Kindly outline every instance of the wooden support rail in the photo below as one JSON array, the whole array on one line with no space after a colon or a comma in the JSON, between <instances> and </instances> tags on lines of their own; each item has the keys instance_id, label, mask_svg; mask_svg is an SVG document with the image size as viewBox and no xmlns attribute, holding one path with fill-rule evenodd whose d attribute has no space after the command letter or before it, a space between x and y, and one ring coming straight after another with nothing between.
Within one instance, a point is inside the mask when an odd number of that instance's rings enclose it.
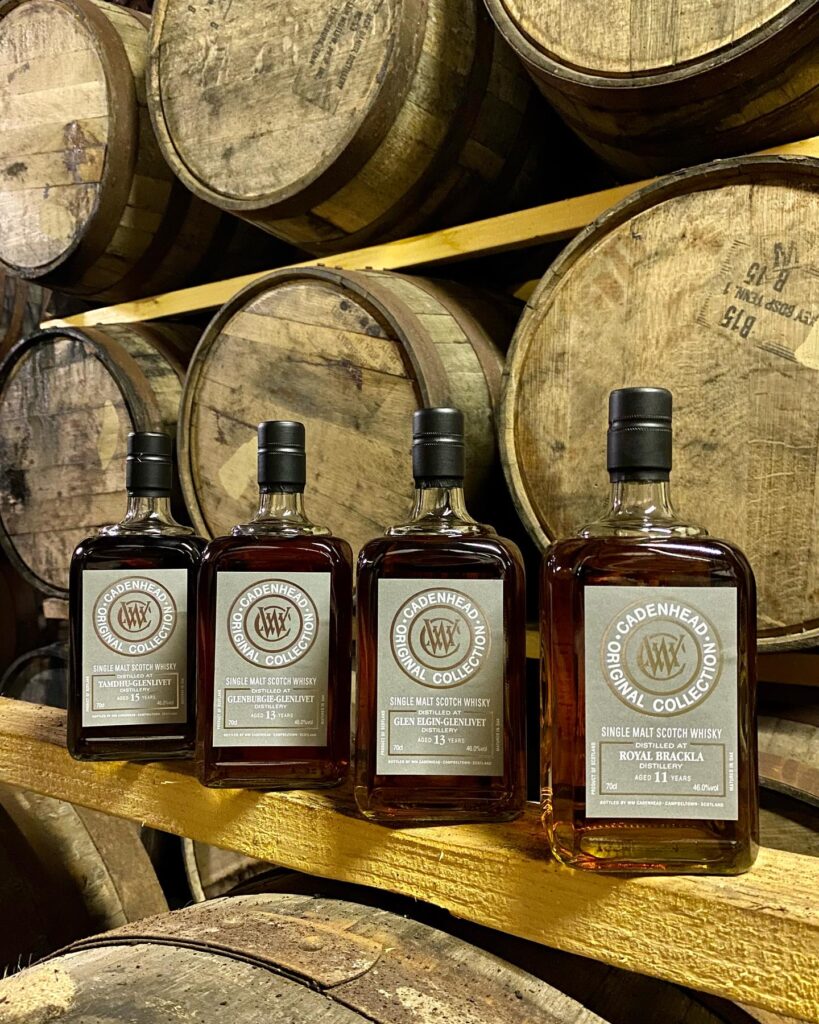
<instances>
[{"instance_id":1,"label":"wooden support rail","mask_svg":"<svg viewBox=\"0 0 819 1024\"><path fill-rule=\"evenodd\" d=\"M404 269L420 265L441 264L571 238L607 209L649 183L644 180L609 189L426 234L302 263L296 266L325 265L345 269ZM265 274L255 273L98 309L67 318L48 321L41 326L85 326L139 322L164 317L177 316L221 306L242 288ZM763 151L770 155L819 157L819 136L779 146ZM534 281L520 286L517 296L526 300L534 287Z\"/></svg>"},{"instance_id":2,"label":"wooden support rail","mask_svg":"<svg viewBox=\"0 0 819 1024\"><path fill-rule=\"evenodd\" d=\"M64 712L0 698L0 780L316 875L382 888L436 904L463 918L537 942L700 989L772 1011L817 1022L819 1014L819 858L763 849L754 870L737 878L654 877L626 878L571 871L548 860L535 808L510 825L388 829L355 818L349 795L310 792L270 793L204 789L195 781L187 764L73 763L64 748Z\"/></svg>"}]
</instances>

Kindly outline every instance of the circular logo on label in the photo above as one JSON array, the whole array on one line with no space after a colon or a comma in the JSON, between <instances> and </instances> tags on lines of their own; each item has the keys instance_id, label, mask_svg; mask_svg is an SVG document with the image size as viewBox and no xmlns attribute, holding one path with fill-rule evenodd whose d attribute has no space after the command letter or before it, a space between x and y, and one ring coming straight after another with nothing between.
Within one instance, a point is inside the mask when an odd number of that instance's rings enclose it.
<instances>
[{"instance_id":1,"label":"circular logo on label","mask_svg":"<svg viewBox=\"0 0 819 1024\"><path fill-rule=\"evenodd\" d=\"M405 601L396 614L391 627L391 642L393 656L407 676L423 685L434 687L450 687L460 685L473 677L485 662L490 648L490 634L485 615L479 605L467 595L457 590L447 588L420 591Z\"/></svg>"},{"instance_id":2,"label":"circular logo on label","mask_svg":"<svg viewBox=\"0 0 819 1024\"><path fill-rule=\"evenodd\" d=\"M283 579L272 579L259 582L245 589L234 601L229 613L228 630L232 645L241 656L252 664L269 667L281 667L294 664L307 654L315 642L318 630L318 616L316 607L310 595L298 585Z\"/></svg>"},{"instance_id":3,"label":"circular logo on label","mask_svg":"<svg viewBox=\"0 0 819 1024\"><path fill-rule=\"evenodd\" d=\"M120 580L104 589L94 603L94 627L97 635L104 645L116 653L131 657L146 655L158 650L169 640L175 629L177 621L177 609L173 598L168 591L153 579L146 577L131 577Z\"/></svg>"},{"instance_id":4,"label":"circular logo on label","mask_svg":"<svg viewBox=\"0 0 819 1024\"><path fill-rule=\"evenodd\" d=\"M603 674L610 689L623 703L639 712L655 716L672 716L684 713L704 702L716 688L723 668L723 656L721 638L710 620L695 607L673 600L636 603L614 618L604 632L601 655Z\"/></svg>"}]
</instances>

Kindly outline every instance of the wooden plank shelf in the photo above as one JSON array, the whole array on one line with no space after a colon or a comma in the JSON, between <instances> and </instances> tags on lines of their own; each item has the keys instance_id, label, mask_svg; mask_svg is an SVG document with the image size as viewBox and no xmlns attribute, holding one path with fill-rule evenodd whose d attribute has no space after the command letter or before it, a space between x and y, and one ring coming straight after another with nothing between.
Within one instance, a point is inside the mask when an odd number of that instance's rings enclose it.
<instances>
[{"instance_id":1,"label":"wooden plank shelf","mask_svg":"<svg viewBox=\"0 0 819 1024\"><path fill-rule=\"evenodd\" d=\"M394 270L452 262L571 238L606 210L654 180L648 179L483 220L298 264L296 266L328 266L344 269ZM255 273L93 310L67 318L47 321L42 327L65 326L85 327L97 325L141 322L162 317L180 316L221 306L241 289L265 274ZM757 154L819 158L819 135L811 138L774 147ZM521 285L515 293L522 300L527 300L537 282L531 281Z\"/></svg>"},{"instance_id":2,"label":"wooden plank shelf","mask_svg":"<svg viewBox=\"0 0 819 1024\"><path fill-rule=\"evenodd\" d=\"M187 764L76 763L64 749L65 716L62 711L0 699L0 780L316 875L378 887L441 906L459 917L543 944L700 989L771 1011L816 1022L819 1018L819 859L763 848L752 872L735 878L652 877L626 878L571 871L548 859L535 807L517 822L508 825L389 829L355 818L350 793L214 791L200 787Z\"/></svg>"}]
</instances>

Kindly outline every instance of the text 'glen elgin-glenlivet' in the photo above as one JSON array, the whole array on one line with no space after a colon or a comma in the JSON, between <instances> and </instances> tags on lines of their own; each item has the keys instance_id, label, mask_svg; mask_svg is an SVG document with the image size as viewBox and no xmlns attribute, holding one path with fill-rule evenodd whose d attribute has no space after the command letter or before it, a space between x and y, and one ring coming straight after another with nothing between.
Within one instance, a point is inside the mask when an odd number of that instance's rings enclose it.
<instances>
[{"instance_id":1,"label":"text 'glen elgin-glenlivet'","mask_svg":"<svg viewBox=\"0 0 819 1024\"><path fill-rule=\"evenodd\" d=\"M364 546L358 562L358 704L355 795L360 810L369 819L394 822L479 821L509 820L521 812L524 801L524 732L525 642L524 569L517 547L468 515L464 503L464 420L458 409L433 408L416 411L413 422L413 471L417 494L410 518Z\"/></svg>"}]
</instances>

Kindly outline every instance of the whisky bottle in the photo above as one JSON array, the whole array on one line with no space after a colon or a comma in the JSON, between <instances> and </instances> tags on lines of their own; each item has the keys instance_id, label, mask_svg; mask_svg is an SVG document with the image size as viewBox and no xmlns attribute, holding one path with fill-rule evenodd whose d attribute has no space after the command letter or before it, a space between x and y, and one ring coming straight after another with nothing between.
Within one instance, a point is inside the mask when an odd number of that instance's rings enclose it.
<instances>
[{"instance_id":1,"label":"whisky bottle","mask_svg":"<svg viewBox=\"0 0 819 1024\"><path fill-rule=\"evenodd\" d=\"M456 409L432 408L414 413L412 457L417 496L409 520L364 546L358 562L358 678L355 795L361 814L372 820L401 823L509 820L521 812L525 797L524 701L525 697L525 587L523 563L516 547L470 517L464 505L464 420Z\"/></svg>"},{"instance_id":2,"label":"whisky bottle","mask_svg":"<svg viewBox=\"0 0 819 1024\"><path fill-rule=\"evenodd\" d=\"M198 649L199 701L197 757L201 782L207 786L275 789L324 787L339 784L349 768L350 732L352 557L350 546L306 518L303 495L306 477L305 432L301 422L268 420L258 427L258 478L261 499L255 518L210 543L203 557L199 588L200 612Z\"/></svg>"},{"instance_id":3,"label":"whisky bottle","mask_svg":"<svg viewBox=\"0 0 819 1024\"><path fill-rule=\"evenodd\" d=\"M608 447L611 500L607 514L572 538L555 543L544 558L542 579L543 795L544 821L555 857L573 867L622 872L737 874L748 869L756 858L758 835L755 699L755 583L749 563L737 548L676 517L669 495L672 394L661 388L625 388L610 394Z\"/></svg>"},{"instance_id":4,"label":"whisky bottle","mask_svg":"<svg viewBox=\"0 0 819 1024\"><path fill-rule=\"evenodd\" d=\"M70 666L67 743L70 754L78 760L150 760L192 756L195 736L195 613L196 577L204 541L173 519L169 505L172 483L172 441L165 433L138 432L128 436L126 464L127 511L121 523L102 528L97 536L83 541L73 554L70 570Z\"/></svg>"}]
</instances>

